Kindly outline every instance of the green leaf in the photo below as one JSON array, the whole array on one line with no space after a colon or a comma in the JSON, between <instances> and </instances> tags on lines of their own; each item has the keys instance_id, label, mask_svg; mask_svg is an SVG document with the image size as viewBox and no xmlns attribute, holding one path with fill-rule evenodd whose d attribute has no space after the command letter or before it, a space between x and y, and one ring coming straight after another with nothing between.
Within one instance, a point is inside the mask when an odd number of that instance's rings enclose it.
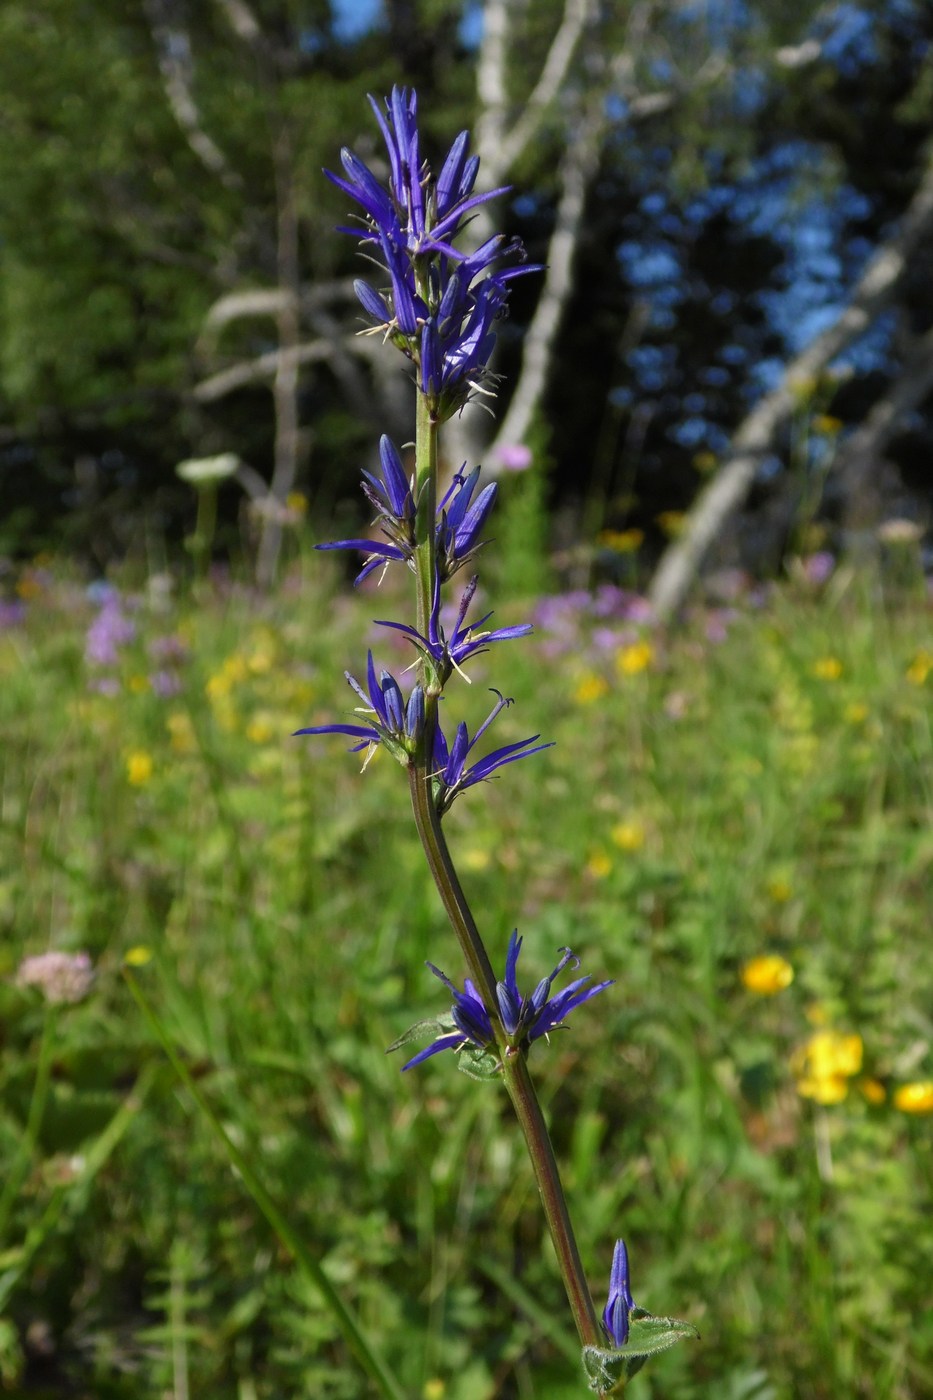
<instances>
[{"instance_id":1,"label":"green leaf","mask_svg":"<svg viewBox=\"0 0 933 1400\"><path fill-rule=\"evenodd\" d=\"M496 1054L482 1047L466 1045L456 1055L457 1065L461 1072L473 1079L487 1081L497 1078L501 1072L501 1062Z\"/></svg>"},{"instance_id":2,"label":"green leaf","mask_svg":"<svg viewBox=\"0 0 933 1400\"><path fill-rule=\"evenodd\" d=\"M656 1317L639 1308L634 1308L630 1316L629 1338L624 1347L604 1350L596 1347L586 1347L583 1352L583 1363L592 1391L604 1394L623 1389L626 1382L637 1373L649 1358L667 1350L683 1339L700 1337L698 1331L691 1323L668 1317Z\"/></svg>"},{"instance_id":3,"label":"green leaf","mask_svg":"<svg viewBox=\"0 0 933 1400\"><path fill-rule=\"evenodd\" d=\"M433 1018L416 1023L389 1045L386 1054L391 1053L414 1041L424 1041L436 1039L443 1035L451 1033L455 1028L453 1021L447 1018Z\"/></svg>"}]
</instances>

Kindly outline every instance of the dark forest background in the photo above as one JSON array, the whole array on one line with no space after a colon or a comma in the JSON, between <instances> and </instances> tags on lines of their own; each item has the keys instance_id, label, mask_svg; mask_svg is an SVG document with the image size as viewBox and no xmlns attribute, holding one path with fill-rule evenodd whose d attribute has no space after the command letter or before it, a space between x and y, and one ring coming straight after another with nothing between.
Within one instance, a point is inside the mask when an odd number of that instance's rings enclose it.
<instances>
[{"instance_id":1,"label":"dark forest background","mask_svg":"<svg viewBox=\"0 0 933 1400\"><path fill-rule=\"evenodd\" d=\"M97 570L147 549L176 554L195 517L192 491L174 473L180 460L235 453L238 474L220 493L219 552L242 535L243 506L250 502L266 580L275 573L287 501L302 492L314 534L332 532L335 510L359 526L358 472L382 430L407 439L409 398L399 368L362 337L351 281L362 269L354 241L333 231L348 218L345 199L322 175L348 143L379 170L382 156L364 97L402 81L418 87L428 147L437 157L463 125L474 129L487 185L512 184L491 218L522 239L549 274L520 281L499 341L502 388L494 420L473 407L457 426L449 452L497 468L528 447L546 494L551 544L570 571L635 569L645 588L657 563L681 557L659 600L673 606L703 563L777 572L792 552L872 550L879 523L905 517L922 535L930 508L933 175L929 163L933 62L933 12L923 0L645 2L389 0L381 4L279 0L6 0L0 22L0 552L17 558L47 548L77 552Z\"/></svg>"}]
</instances>

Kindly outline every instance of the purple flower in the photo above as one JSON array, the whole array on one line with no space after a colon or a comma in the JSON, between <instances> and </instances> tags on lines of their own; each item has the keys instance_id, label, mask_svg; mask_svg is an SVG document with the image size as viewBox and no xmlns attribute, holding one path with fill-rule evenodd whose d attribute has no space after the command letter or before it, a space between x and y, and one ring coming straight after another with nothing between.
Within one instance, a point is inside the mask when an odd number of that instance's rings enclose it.
<instances>
[{"instance_id":1,"label":"purple flower","mask_svg":"<svg viewBox=\"0 0 933 1400\"><path fill-rule=\"evenodd\" d=\"M364 470L362 489L376 513L373 524L378 524L387 538L388 543L375 542L367 539L353 539L316 545L319 550L355 549L370 555L355 582L359 584L375 569L396 559L411 563L415 548L415 506L411 483L406 477L398 451L387 435L383 435L380 441L381 479Z\"/></svg>"},{"instance_id":2,"label":"purple flower","mask_svg":"<svg viewBox=\"0 0 933 1400\"><path fill-rule=\"evenodd\" d=\"M480 478L481 468L477 467L465 478L461 471L455 475L451 486L438 506L437 538L438 570L444 580L449 578L464 564L470 560L481 546L479 536L494 505L498 491L497 483L493 482L483 488L474 502L473 495Z\"/></svg>"},{"instance_id":3,"label":"purple flower","mask_svg":"<svg viewBox=\"0 0 933 1400\"><path fill-rule=\"evenodd\" d=\"M615 1245L611 1270L608 1301L603 1313L603 1323L607 1334L614 1346L618 1348L625 1346L628 1340L630 1315L635 1307L630 1289L628 1256L626 1246L623 1240L618 1240Z\"/></svg>"},{"instance_id":4,"label":"purple flower","mask_svg":"<svg viewBox=\"0 0 933 1400\"><path fill-rule=\"evenodd\" d=\"M497 450L496 459L502 470L517 473L527 470L532 465L533 457L531 449L523 443L505 443Z\"/></svg>"},{"instance_id":5,"label":"purple flower","mask_svg":"<svg viewBox=\"0 0 933 1400\"><path fill-rule=\"evenodd\" d=\"M367 671L368 695L350 673L344 673L348 683L363 702L362 711L375 717L366 724L333 724L303 728L295 732L295 736L337 733L360 739L349 751L356 752L381 743L400 763L407 764L416 747L424 726L424 694L419 684L414 687L406 705L398 681L385 669L377 678L373 656L370 650Z\"/></svg>"},{"instance_id":6,"label":"purple flower","mask_svg":"<svg viewBox=\"0 0 933 1400\"><path fill-rule=\"evenodd\" d=\"M836 558L830 551L819 551L801 561L803 573L807 582L815 586L820 586L826 583L832 575L836 567Z\"/></svg>"},{"instance_id":7,"label":"purple flower","mask_svg":"<svg viewBox=\"0 0 933 1400\"><path fill-rule=\"evenodd\" d=\"M427 638L409 625L377 619L377 624L404 633L435 667L441 685L445 684L454 668L458 670L471 657L487 651L493 642L527 636L532 630L531 624L518 624L514 626L486 631L479 631L493 614L488 613L473 623L465 624L465 617L477 589L478 577L473 576L463 594L452 635L448 638L439 618L440 604L440 576L436 580L434 603L430 617Z\"/></svg>"},{"instance_id":8,"label":"purple flower","mask_svg":"<svg viewBox=\"0 0 933 1400\"><path fill-rule=\"evenodd\" d=\"M469 1043L483 1049L494 1043L493 1028L486 1008L471 979L465 979L463 992L459 991L446 975L429 962L426 966L453 992L454 1000L451 1015L457 1030L438 1037L433 1043L402 1066L402 1072L447 1049L459 1051Z\"/></svg>"},{"instance_id":9,"label":"purple flower","mask_svg":"<svg viewBox=\"0 0 933 1400\"><path fill-rule=\"evenodd\" d=\"M383 468L382 482L365 472L363 490L377 511L377 521L386 537L386 542L357 538L319 544L316 548L323 551L347 549L357 550L369 556L354 583L358 585L375 570L391 562L403 562L413 569L415 548L415 507L410 484L406 481L398 454L388 438L383 436L380 446ZM479 466L466 476L458 472L436 510L436 542L438 574L443 583L474 556L482 545L479 536L496 500L498 485L494 482L489 484L473 499L480 474Z\"/></svg>"},{"instance_id":10,"label":"purple flower","mask_svg":"<svg viewBox=\"0 0 933 1400\"><path fill-rule=\"evenodd\" d=\"M439 723L435 728L433 753L435 769L434 790L439 812L446 812L460 792L491 777L497 769L550 747L552 743L534 744L540 735L535 735L499 748L470 764L468 760L476 744L501 711L514 703L494 690L498 699L492 710L471 740L465 722L458 724L452 745L449 746Z\"/></svg>"},{"instance_id":11,"label":"purple flower","mask_svg":"<svg viewBox=\"0 0 933 1400\"><path fill-rule=\"evenodd\" d=\"M579 962L568 948L562 949L560 961L551 974L540 982L531 997L523 999L516 984L516 965L523 941L513 930L509 943L504 980L498 982L496 989L500 1015L508 1046L512 1049L531 1043L561 1026L571 1011L612 984L609 980L586 988L589 976L578 979L552 998L550 992L553 980L571 962L578 966ZM403 1066L403 1071L446 1049L459 1051L469 1043L484 1049L493 1044L495 1039L489 1014L473 983L467 979L462 994L446 975L429 962L426 966L455 994L451 1015L457 1030L442 1035Z\"/></svg>"},{"instance_id":12,"label":"purple flower","mask_svg":"<svg viewBox=\"0 0 933 1400\"><path fill-rule=\"evenodd\" d=\"M344 174L324 173L363 209L363 241L367 254L383 266L388 282L378 290L359 280L355 285L356 295L374 331L381 331L414 362L419 385L440 421L459 409L482 387L495 340L494 324L505 312L510 280L538 268L526 265L493 271L491 266L505 259L524 260L522 243L496 234L468 255L460 252L453 243L474 210L507 190L473 194L480 161L468 155L469 135L463 131L453 142L436 180L421 157L415 92L396 86L383 105L369 99L386 145L390 168L388 188L382 185L361 159L345 147L340 153Z\"/></svg>"},{"instance_id":13,"label":"purple flower","mask_svg":"<svg viewBox=\"0 0 933 1400\"><path fill-rule=\"evenodd\" d=\"M87 630L85 648L85 660L92 665L103 666L116 664L118 658L118 649L133 640L136 633L135 624L122 611L118 595L107 595L98 613Z\"/></svg>"},{"instance_id":14,"label":"purple flower","mask_svg":"<svg viewBox=\"0 0 933 1400\"><path fill-rule=\"evenodd\" d=\"M511 1044L516 1045L526 1040L530 1043L560 1026L571 1011L612 984L609 980L587 987L590 977L586 976L575 980L554 997L550 997L551 983L571 961L578 968L579 961L569 948L561 948L561 959L549 976L541 980L531 996L523 999L518 989L516 979L517 962L523 941L515 930L511 935L507 954L505 979L497 984L497 996L502 1023Z\"/></svg>"}]
</instances>

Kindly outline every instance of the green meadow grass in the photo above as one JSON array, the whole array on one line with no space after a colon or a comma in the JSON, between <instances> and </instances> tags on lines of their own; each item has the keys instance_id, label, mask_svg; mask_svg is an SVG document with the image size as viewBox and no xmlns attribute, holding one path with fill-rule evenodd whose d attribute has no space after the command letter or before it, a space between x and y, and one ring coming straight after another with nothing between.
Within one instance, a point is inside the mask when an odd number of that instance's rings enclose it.
<instances>
[{"instance_id":1,"label":"green meadow grass","mask_svg":"<svg viewBox=\"0 0 933 1400\"><path fill-rule=\"evenodd\" d=\"M0 1160L14 1160L29 1116L46 1008L14 980L21 957L53 948L91 953L98 976L88 999L55 1015L50 1088L31 1161L0 1240L0 1388L11 1395L354 1400L371 1392L321 1302L298 1277L141 1020L121 973L127 960L208 1099L415 1400L564 1400L585 1394L569 1316L506 1095L465 1078L445 1055L404 1076L385 1048L414 1022L448 1009L427 957L460 983L464 972L416 843L403 772L381 753L363 774L341 738L293 739L290 732L352 709L342 670L362 673L369 644L399 672L410 658L368 624L405 606L391 590L350 597L315 560L269 600L229 584L178 597L150 585L124 606L136 630L107 667L88 665L85 636L100 607L51 563L23 574L26 618L0 632L2 779ZM495 744L539 732L557 746L458 800L447 833L496 964L514 926L524 935L524 978L532 986L569 943L589 973L617 983L532 1054L597 1306L603 1305L614 1239L627 1237L637 1304L694 1321L703 1336L655 1361L633 1385L656 1400L922 1397L933 1393L931 1113L904 1111L903 1087L933 1081L933 971L928 923L933 841L933 638L924 602L842 574L819 597L787 584L758 607L740 605L718 642L719 616L699 615L665 638L567 606L560 624L478 660L443 708L478 723L496 684L517 701L498 721ZM747 989L742 969L766 953L785 959L795 977L770 996ZM835 1076L811 1055L808 1098L803 1048L820 1034L849 1048ZM913 1107L933 1110L933 1086L914 1088ZM499 603L498 625L528 615Z\"/></svg>"}]
</instances>

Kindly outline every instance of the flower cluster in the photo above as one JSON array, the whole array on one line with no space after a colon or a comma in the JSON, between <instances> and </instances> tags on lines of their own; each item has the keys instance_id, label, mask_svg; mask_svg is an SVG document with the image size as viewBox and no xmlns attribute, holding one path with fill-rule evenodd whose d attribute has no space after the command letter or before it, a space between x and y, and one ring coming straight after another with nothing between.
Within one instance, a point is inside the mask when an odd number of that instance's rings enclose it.
<instances>
[{"instance_id":1,"label":"flower cluster","mask_svg":"<svg viewBox=\"0 0 933 1400\"><path fill-rule=\"evenodd\" d=\"M496 983L496 990L499 1013L510 1049L514 1050L531 1043L563 1026L569 1013L612 984L611 979L589 986L589 975L578 978L552 997L550 993L553 981L571 962L578 967L580 962L568 948L560 949L562 957L552 972L540 981L532 995L526 998L519 992L516 979L517 963L523 940L513 931L509 942L504 979ZM453 993L454 1001L451 1014L456 1030L442 1035L402 1067L404 1071L447 1049L458 1051L471 1044L480 1048L490 1047L495 1041L491 1017L474 984L466 978L462 993L445 974L429 962L427 966Z\"/></svg>"},{"instance_id":2,"label":"flower cluster","mask_svg":"<svg viewBox=\"0 0 933 1400\"><path fill-rule=\"evenodd\" d=\"M411 482L406 478L397 450L387 436L382 436L380 448L383 476L381 481L364 471L363 491L376 511L375 522L386 536L385 541L357 538L317 544L319 550L356 550L368 556L355 581L358 585L376 570L396 561L405 563L413 569L415 550L415 504ZM466 476L458 472L436 511L435 543L439 582L444 582L474 557L482 544L480 536L495 502L498 488L495 482L489 484L472 500L481 475L478 467Z\"/></svg>"},{"instance_id":3,"label":"flower cluster","mask_svg":"<svg viewBox=\"0 0 933 1400\"><path fill-rule=\"evenodd\" d=\"M383 267L387 280L380 291L360 280L354 288L373 331L380 331L413 361L420 393L424 394L436 421L444 421L483 388L495 340L494 324L505 312L510 280L536 269L529 265L493 270L502 260L523 261L526 255L520 241L496 234L469 255L457 249L453 242L474 210L502 193L503 189L474 194L480 160L469 154L469 135L465 130L454 141L435 180L421 157L415 92L396 86L382 108L373 98L369 99L386 145L390 168L388 188L382 185L362 160L346 147L340 153L345 176L324 172L363 209L363 242L367 254Z\"/></svg>"},{"instance_id":4,"label":"flower cluster","mask_svg":"<svg viewBox=\"0 0 933 1400\"><path fill-rule=\"evenodd\" d=\"M49 1004L74 1004L80 1002L88 995L94 982L95 975L90 957L85 951L73 954L51 950L47 953L25 957L19 967L16 978L17 985L24 987L37 987Z\"/></svg>"},{"instance_id":5,"label":"flower cluster","mask_svg":"<svg viewBox=\"0 0 933 1400\"><path fill-rule=\"evenodd\" d=\"M428 624L428 635L424 636L411 626L391 621L378 620L377 625L397 630L408 636L422 656L431 663L441 685L445 684L454 670L461 671L462 664L471 657L487 651L491 643L502 640L513 639L529 634L532 630L532 625L527 623L505 628L479 631L493 614L488 613L472 623L466 623L466 616L476 591L479 577L473 576L463 593L453 631L448 639L440 620L440 581L438 577L434 602Z\"/></svg>"},{"instance_id":6,"label":"flower cluster","mask_svg":"<svg viewBox=\"0 0 933 1400\"><path fill-rule=\"evenodd\" d=\"M371 318L418 368L418 391L427 399L435 424L461 406L484 378L495 338L491 323L504 311L510 279L530 266L497 272L492 266L505 254L522 255L520 244L497 235L472 254L459 253L452 243L472 211L501 191L474 195L479 160L468 155L469 139L465 131L454 142L436 181L420 158L416 95L397 86L383 107L370 99L386 144L391 174L386 187L351 150L341 151L344 176L326 172L364 211L363 249L380 257L391 284L382 292L357 282L357 296ZM486 629L492 613L467 621L478 583L475 575L467 584L451 631L441 622L441 588L483 546L481 536L498 494L496 482L480 487L480 468L462 467L437 505L433 529L434 592L425 632L403 622L380 619L378 625L400 632L411 641L423 662L423 675L406 702L398 683L387 670L378 674L370 652L366 690L347 672L347 680L362 702L363 721L302 727L297 735L344 734L358 741L352 751L384 746L401 764L414 763L423 743L432 765L431 786L436 808L442 816L461 792L493 776L500 768L545 749L535 734L476 757L475 748L497 716L512 703L499 692L492 711L471 738L466 723L458 723L450 743L434 715L426 728L425 691L436 700L453 672L497 642L523 637L532 630L529 623ZM350 538L318 545L319 550L358 550L365 558L356 582L396 561L416 572L419 497L396 446L384 435L380 442L380 473L364 471L362 487L383 539Z\"/></svg>"}]
</instances>

